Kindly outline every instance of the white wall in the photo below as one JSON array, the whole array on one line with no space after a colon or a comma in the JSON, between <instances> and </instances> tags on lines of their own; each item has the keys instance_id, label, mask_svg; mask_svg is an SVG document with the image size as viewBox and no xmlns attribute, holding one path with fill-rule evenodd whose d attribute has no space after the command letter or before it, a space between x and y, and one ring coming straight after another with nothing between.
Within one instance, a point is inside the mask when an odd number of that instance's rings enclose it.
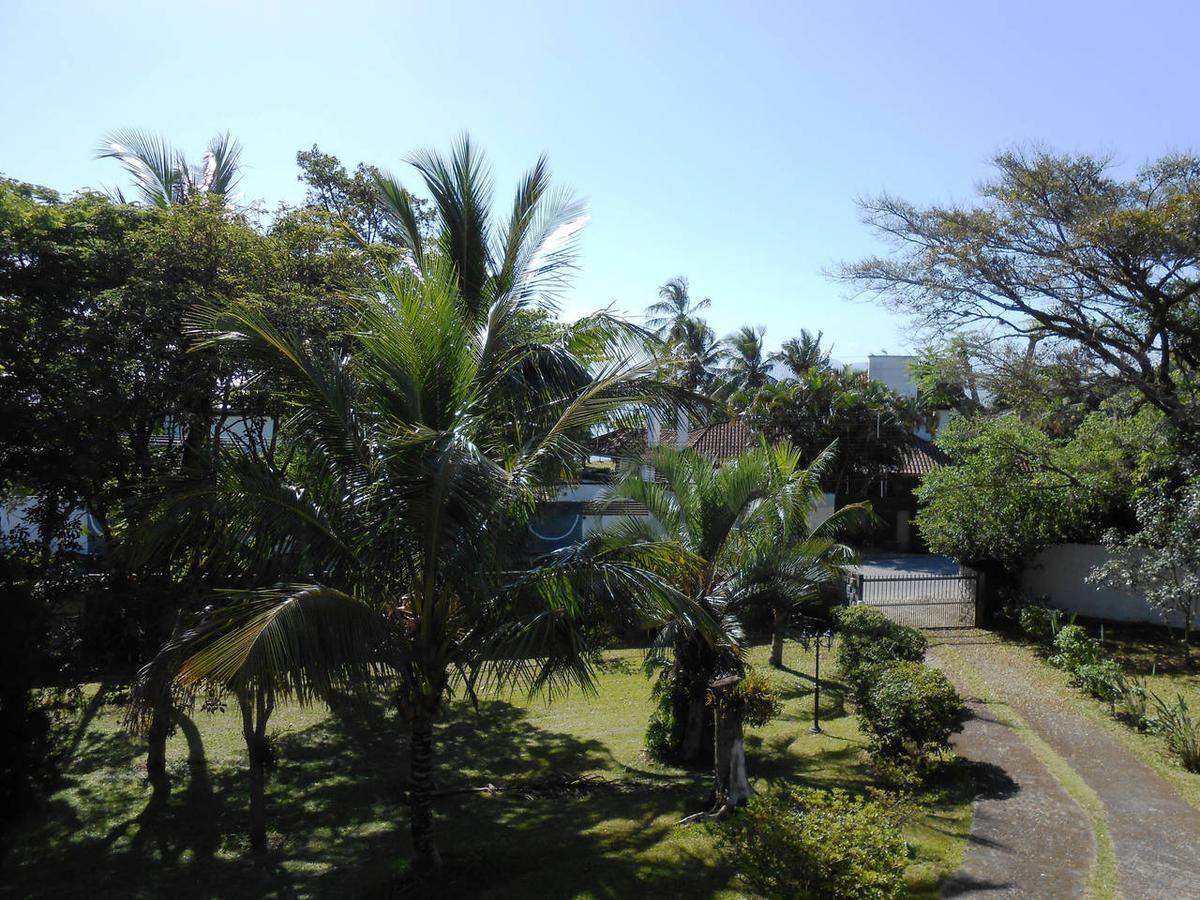
<instances>
[{"instance_id":1,"label":"white wall","mask_svg":"<svg viewBox=\"0 0 1200 900\"><path fill-rule=\"evenodd\" d=\"M1046 549L1027 563L1021 578L1022 587L1036 598L1045 596L1051 606L1086 616L1116 621L1163 624L1164 618L1141 597L1116 588L1086 583L1086 578L1092 569L1109 559L1109 551L1101 545L1061 544ZM1168 624L1178 628L1182 623L1181 617L1175 615Z\"/></svg>"},{"instance_id":2,"label":"white wall","mask_svg":"<svg viewBox=\"0 0 1200 900\"><path fill-rule=\"evenodd\" d=\"M917 397L917 387L908 369L908 365L915 358L910 355L869 355L868 360L868 375L871 380L880 382L899 395L912 398Z\"/></svg>"}]
</instances>

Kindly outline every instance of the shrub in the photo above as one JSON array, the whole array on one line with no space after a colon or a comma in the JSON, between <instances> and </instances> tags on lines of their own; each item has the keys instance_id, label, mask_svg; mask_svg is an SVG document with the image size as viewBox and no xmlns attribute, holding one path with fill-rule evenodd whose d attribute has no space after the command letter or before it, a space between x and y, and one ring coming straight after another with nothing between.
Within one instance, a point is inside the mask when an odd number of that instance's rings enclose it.
<instances>
[{"instance_id":1,"label":"shrub","mask_svg":"<svg viewBox=\"0 0 1200 900\"><path fill-rule=\"evenodd\" d=\"M1069 617L1062 611L1045 605L1044 601L1040 600L1035 603L1029 603L1021 607L1018 616L1018 621L1023 631L1033 640L1046 647L1052 647L1059 632L1067 625L1074 625L1077 613L1071 613Z\"/></svg>"},{"instance_id":2,"label":"shrub","mask_svg":"<svg viewBox=\"0 0 1200 900\"><path fill-rule=\"evenodd\" d=\"M1175 703L1169 704L1153 694L1155 711L1151 721L1152 730L1164 736L1170 750L1178 757L1182 766L1188 771L1200 773L1200 721L1193 719L1190 709L1182 696L1178 695Z\"/></svg>"},{"instance_id":3,"label":"shrub","mask_svg":"<svg viewBox=\"0 0 1200 900\"><path fill-rule=\"evenodd\" d=\"M1112 702L1113 714L1117 719L1123 721L1141 731L1147 730L1149 723L1149 701L1150 693L1144 678L1130 678L1122 673L1117 681L1115 697Z\"/></svg>"},{"instance_id":4,"label":"shrub","mask_svg":"<svg viewBox=\"0 0 1200 900\"><path fill-rule=\"evenodd\" d=\"M924 634L916 629L893 622L878 609L863 603L836 610L834 617L839 633L837 660L839 668L857 705L862 706L880 667L893 662L906 660L920 663L924 658L928 642Z\"/></svg>"},{"instance_id":5,"label":"shrub","mask_svg":"<svg viewBox=\"0 0 1200 900\"><path fill-rule=\"evenodd\" d=\"M881 668L860 712L860 722L867 736L872 754L884 761L920 764L928 755L948 751L950 735L961 730L964 713L962 700L943 673L916 662L903 661L892 663Z\"/></svg>"},{"instance_id":6,"label":"shrub","mask_svg":"<svg viewBox=\"0 0 1200 900\"><path fill-rule=\"evenodd\" d=\"M1072 673L1078 673L1082 667L1099 664L1102 658L1102 650L1098 642L1091 638L1081 626L1071 624L1059 629L1054 641L1055 654L1051 656L1049 662L1056 667Z\"/></svg>"},{"instance_id":7,"label":"shrub","mask_svg":"<svg viewBox=\"0 0 1200 900\"><path fill-rule=\"evenodd\" d=\"M769 898L863 898L871 900L898 897L904 888L903 874L908 856L894 809L876 800L852 797L842 790L824 791L785 786L756 795L733 819L713 825L721 852L755 892Z\"/></svg>"},{"instance_id":8,"label":"shrub","mask_svg":"<svg viewBox=\"0 0 1200 900\"><path fill-rule=\"evenodd\" d=\"M1090 695L1098 699L1114 703L1119 693L1123 675L1120 665L1112 659L1104 659L1098 662L1084 664L1075 670L1075 682Z\"/></svg>"}]
</instances>

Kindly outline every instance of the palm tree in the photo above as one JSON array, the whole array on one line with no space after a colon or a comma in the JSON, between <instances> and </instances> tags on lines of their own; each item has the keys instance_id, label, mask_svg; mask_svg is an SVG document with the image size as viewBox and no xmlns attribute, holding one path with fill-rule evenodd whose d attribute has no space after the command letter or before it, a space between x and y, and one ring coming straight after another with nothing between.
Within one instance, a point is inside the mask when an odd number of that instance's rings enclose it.
<instances>
[{"instance_id":1,"label":"palm tree","mask_svg":"<svg viewBox=\"0 0 1200 900\"><path fill-rule=\"evenodd\" d=\"M698 319L697 313L711 305L711 300L707 298L694 303L690 298L688 280L683 276L677 276L664 283L659 289L659 301L648 307L646 311L646 327L655 332L661 341L667 344L679 343L686 339L689 331Z\"/></svg>"},{"instance_id":2,"label":"palm tree","mask_svg":"<svg viewBox=\"0 0 1200 900\"><path fill-rule=\"evenodd\" d=\"M815 335L803 328L799 338L791 338L783 342L781 349L770 357L771 362L782 362L796 378L811 370L824 370L830 367L830 351L820 347L824 332L818 331Z\"/></svg>"},{"instance_id":3,"label":"palm tree","mask_svg":"<svg viewBox=\"0 0 1200 900\"><path fill-rule=\"evenodd\" d=\"M227 199L235 187L240 175L241 145L226 132L215 137L210 141L200 165L191 165L183 154L160 137L138 129L121 129L108 134L97 149L96 158L116 158L133 178L144 202L152 206L165 207L203 197ZM124 203L124 196L118 191L118 199Z\"/></svg>"},{"instance_id":4,"label":"palm tree","mask_svg":"<svg viewBox=\"0 0 1200 900\"><path fill-rule=\"evenodd\" d=\"M578 234L587 220L585 204L565 191L551 189L549 162L543 155L519 181L508 220L499 224L493 220L490 169L483 154L465 133L456 140L449 155L426 150L409 157L433 200L436 222L433 240L425 238L422 215L411 194L392 173L381 173L376 181L382 200L396 227L397 235L417 269L426 274L443 259L452 262L458 292L470 318L485 317L493 302L507 294L522 302L537 298L541 305L552 305L573 266Z\"/></svg>"},{"instance_id":5,"label":"palm tree","mask_svg":"<svg viewBox=\"0 0 1200 900\"><path fill-rule=\"evenodd\" d=\"M433 725L454 689L473 693L496 683L549 692L591 679L589 625L605 608L602 601L626 598L633 615L654 603L680 610L670 586L647 570L648 561L660 567L672 551L653 541L609 547L596 540L540 561L529 559L520 536L538 501L579 470L593 425L616 422L647 404L670 408L689 398L655 380L653 364L618 358L589 376L566 347L533 344L521 313L529 302L513 292L496 297L480 325L460 292L457 270L430 260L423 271L389 273L377 291L350 304L346 349L322 348L270 323L254 306L202 310L194 322L200 340L237 356L255 376L273 384L288 409L277 438L289 451L271 461L230 447L219 458L214 484L193 485L175 495L159 514L161 540L186 540L198 498L223 529L209 529L210 553L271 580L198 630L177 677L189 688L209 681L235 691L246 714L248 743L261 743L275 696L322 699L350 664L350 676L381 665L394 675L398 709L409 730L411 831L417 863L425 868L439 865L432 816ZM383 640L350 639L374 620Z\"/></svg>"},{"instance_id":6,"label":"palm tree","mask_svg":"<svg viewBox=\"0 0 1200 900\"><path fill-rule=\"evenodd\" d=\"M614 538L632 546L656 536L676 543L697 561L693 571L664 573L678 579L678 589L719 624L714 641L683 619L670 622L660 632L647 662L660 672L655 690L659 705L648 734L659 754L679 762L700 763L713 745L713 724L705 711L710 685L718 676L743 674L740 618L747 609L764 603L790 611L813 598L816 586L827 578L850 552L830 539L864 510L860 504L840 511L816 528L808 528L807 519L821 498L820 476L833 451L828 451L807 467L800 467L798 451L785 442L771 449L765 445L748 451L718 467L693 451L661 448L649 452L647 462L658 471L659 480L642 480L634 473L613 487L612 495L641 502L651 512L649 517L630 518L613 527Z\"/></svg>"},{"instance_id":7,"label":"palm tree","mask_svg":"<svg viewBox=\"0 0 1200 900\"><path fill-rule=\"evenodd\" d=\"M769 360L763 345L765 327L744 326L725 338L721 353L725 364L725 370L735 390L746 392L753 392L771 380Z\"/></svg>"}]
</instances>

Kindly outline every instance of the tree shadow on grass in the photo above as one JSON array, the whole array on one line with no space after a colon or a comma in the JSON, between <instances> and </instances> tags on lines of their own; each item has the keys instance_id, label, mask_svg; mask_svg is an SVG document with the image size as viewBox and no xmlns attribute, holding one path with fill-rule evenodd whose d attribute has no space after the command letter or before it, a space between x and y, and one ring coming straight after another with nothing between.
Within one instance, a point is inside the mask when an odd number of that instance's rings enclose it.
<instances>
[{"instance_id":1,"label":"tree shadow on grass","mask_svg":"<svg viewBox=\"0 0 1200 900\"><path fill-rule=\"evenodd\" d=\"M88 780L88 794L57 794L40 821L18 837L10 886L15 897L75 896L83 887L90 897L191 896L486 896L573 895L591 890L602 895L673 894L680 885L706 894L732 876L709 858L692 858L691 844L671 835L676 821L694 808L694 785L685 777L680 784L584 784L582 790L556 790L564 781L612 768L612 755L603 743L535 726L521 707L490 701L478 713L456 706L437 733L439 787L494 783L506 789L499 793L442 796L436 802L439 840L448 869L444 878L428 884L405 873L410 850L403 785L407 770L407 743L393 711L349 706L322 722L277 736L278 767L268 787L269 854L254 860L244 837L249 814L245 762L206 763L202 744L188 746L192 762L171 767L176 790L155 800L135 760L141 742L113 734L97 744L88 770L112 777ZM187 723L184 736L199 742L201 734ZM669 853L658 845L671 839Z\"/></svg>"}]
</instances>

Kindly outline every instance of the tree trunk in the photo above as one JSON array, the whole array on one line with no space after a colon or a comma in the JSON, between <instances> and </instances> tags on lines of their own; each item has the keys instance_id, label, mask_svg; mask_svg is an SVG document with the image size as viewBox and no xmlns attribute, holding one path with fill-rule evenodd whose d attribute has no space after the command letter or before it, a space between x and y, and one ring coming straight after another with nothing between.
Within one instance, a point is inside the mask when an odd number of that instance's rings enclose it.
<instances>
[{"instance_id":1,"label":"tree trunk","mask_svg":"<svg viewBox=\"0 0 1200 900\"><path fill-rule=\"evenodd\" d=\"M751 792L746 769L743 729L740 712L721 704L716 714L717 721L715 741L715 780L713 812L730 811L746 804L749 800Z\"/></svg>"},{"instance_id":2,"label":"tree trunk","mask_svg":"<svg viewBox=\"0 0 1200 900\"><path fill-rule=\"evenodd\" d=\"M707 726L711 718L706 714L707 708L706 692L693 690L688 694L684 734L680 750L680 760L685 763L700 763L706 758L706 748L711 744L711 735Z\"/></svg>"},{"instance_id":3,"label":"tree trunk","mask_svg":"<svg viewBox=\"0 0 1200 900\"><path fill-rule=\"evenodd\" d=\"M786 611L780 608L773 610L773 637L769 663L773 668L783 668L783 654L787 621Z\"/></svg>"},{"instance_id":4,"label":"tree trunk","mask_svg":"<svg viewBox=\"0 0 1200 900\"><path fill-rule=\"evenodd\" d=\"M250 821L249 831L251 850L256 854L264 854L267 850L266 813L265 794L268 747L266 729L273 705L260 694L252 695L239 692L238 699L243 721L243 732L247 746L249 761Z\"/></svg>"},{"instance_id":5,"label":"tree trunk","mask_svg":"<svg viewBox=\"0 0 1200 900\"><path fill-rule=\"evenodd\" d=\"M427 711L417 710L413 716L411 726L410 775L410 795L411 835L414 853L414 864L419 871L433 871L441 868L442 861L434 840L433 829L432 789L433 719Z\"/></svg>"},{"instance_id":6,"label":"tree trunk","mask_svg":"<svg viewBox=\"0 0 1200 900\"><path fill-rule=\"evenodd\" d=\"M156 704L147 735L147 756L146 765L148 778L155 794L170 792L170 782L166 772L166 745L169 734L173 707L170 692L166 691Z\"/></svg>"}]
</instances>

